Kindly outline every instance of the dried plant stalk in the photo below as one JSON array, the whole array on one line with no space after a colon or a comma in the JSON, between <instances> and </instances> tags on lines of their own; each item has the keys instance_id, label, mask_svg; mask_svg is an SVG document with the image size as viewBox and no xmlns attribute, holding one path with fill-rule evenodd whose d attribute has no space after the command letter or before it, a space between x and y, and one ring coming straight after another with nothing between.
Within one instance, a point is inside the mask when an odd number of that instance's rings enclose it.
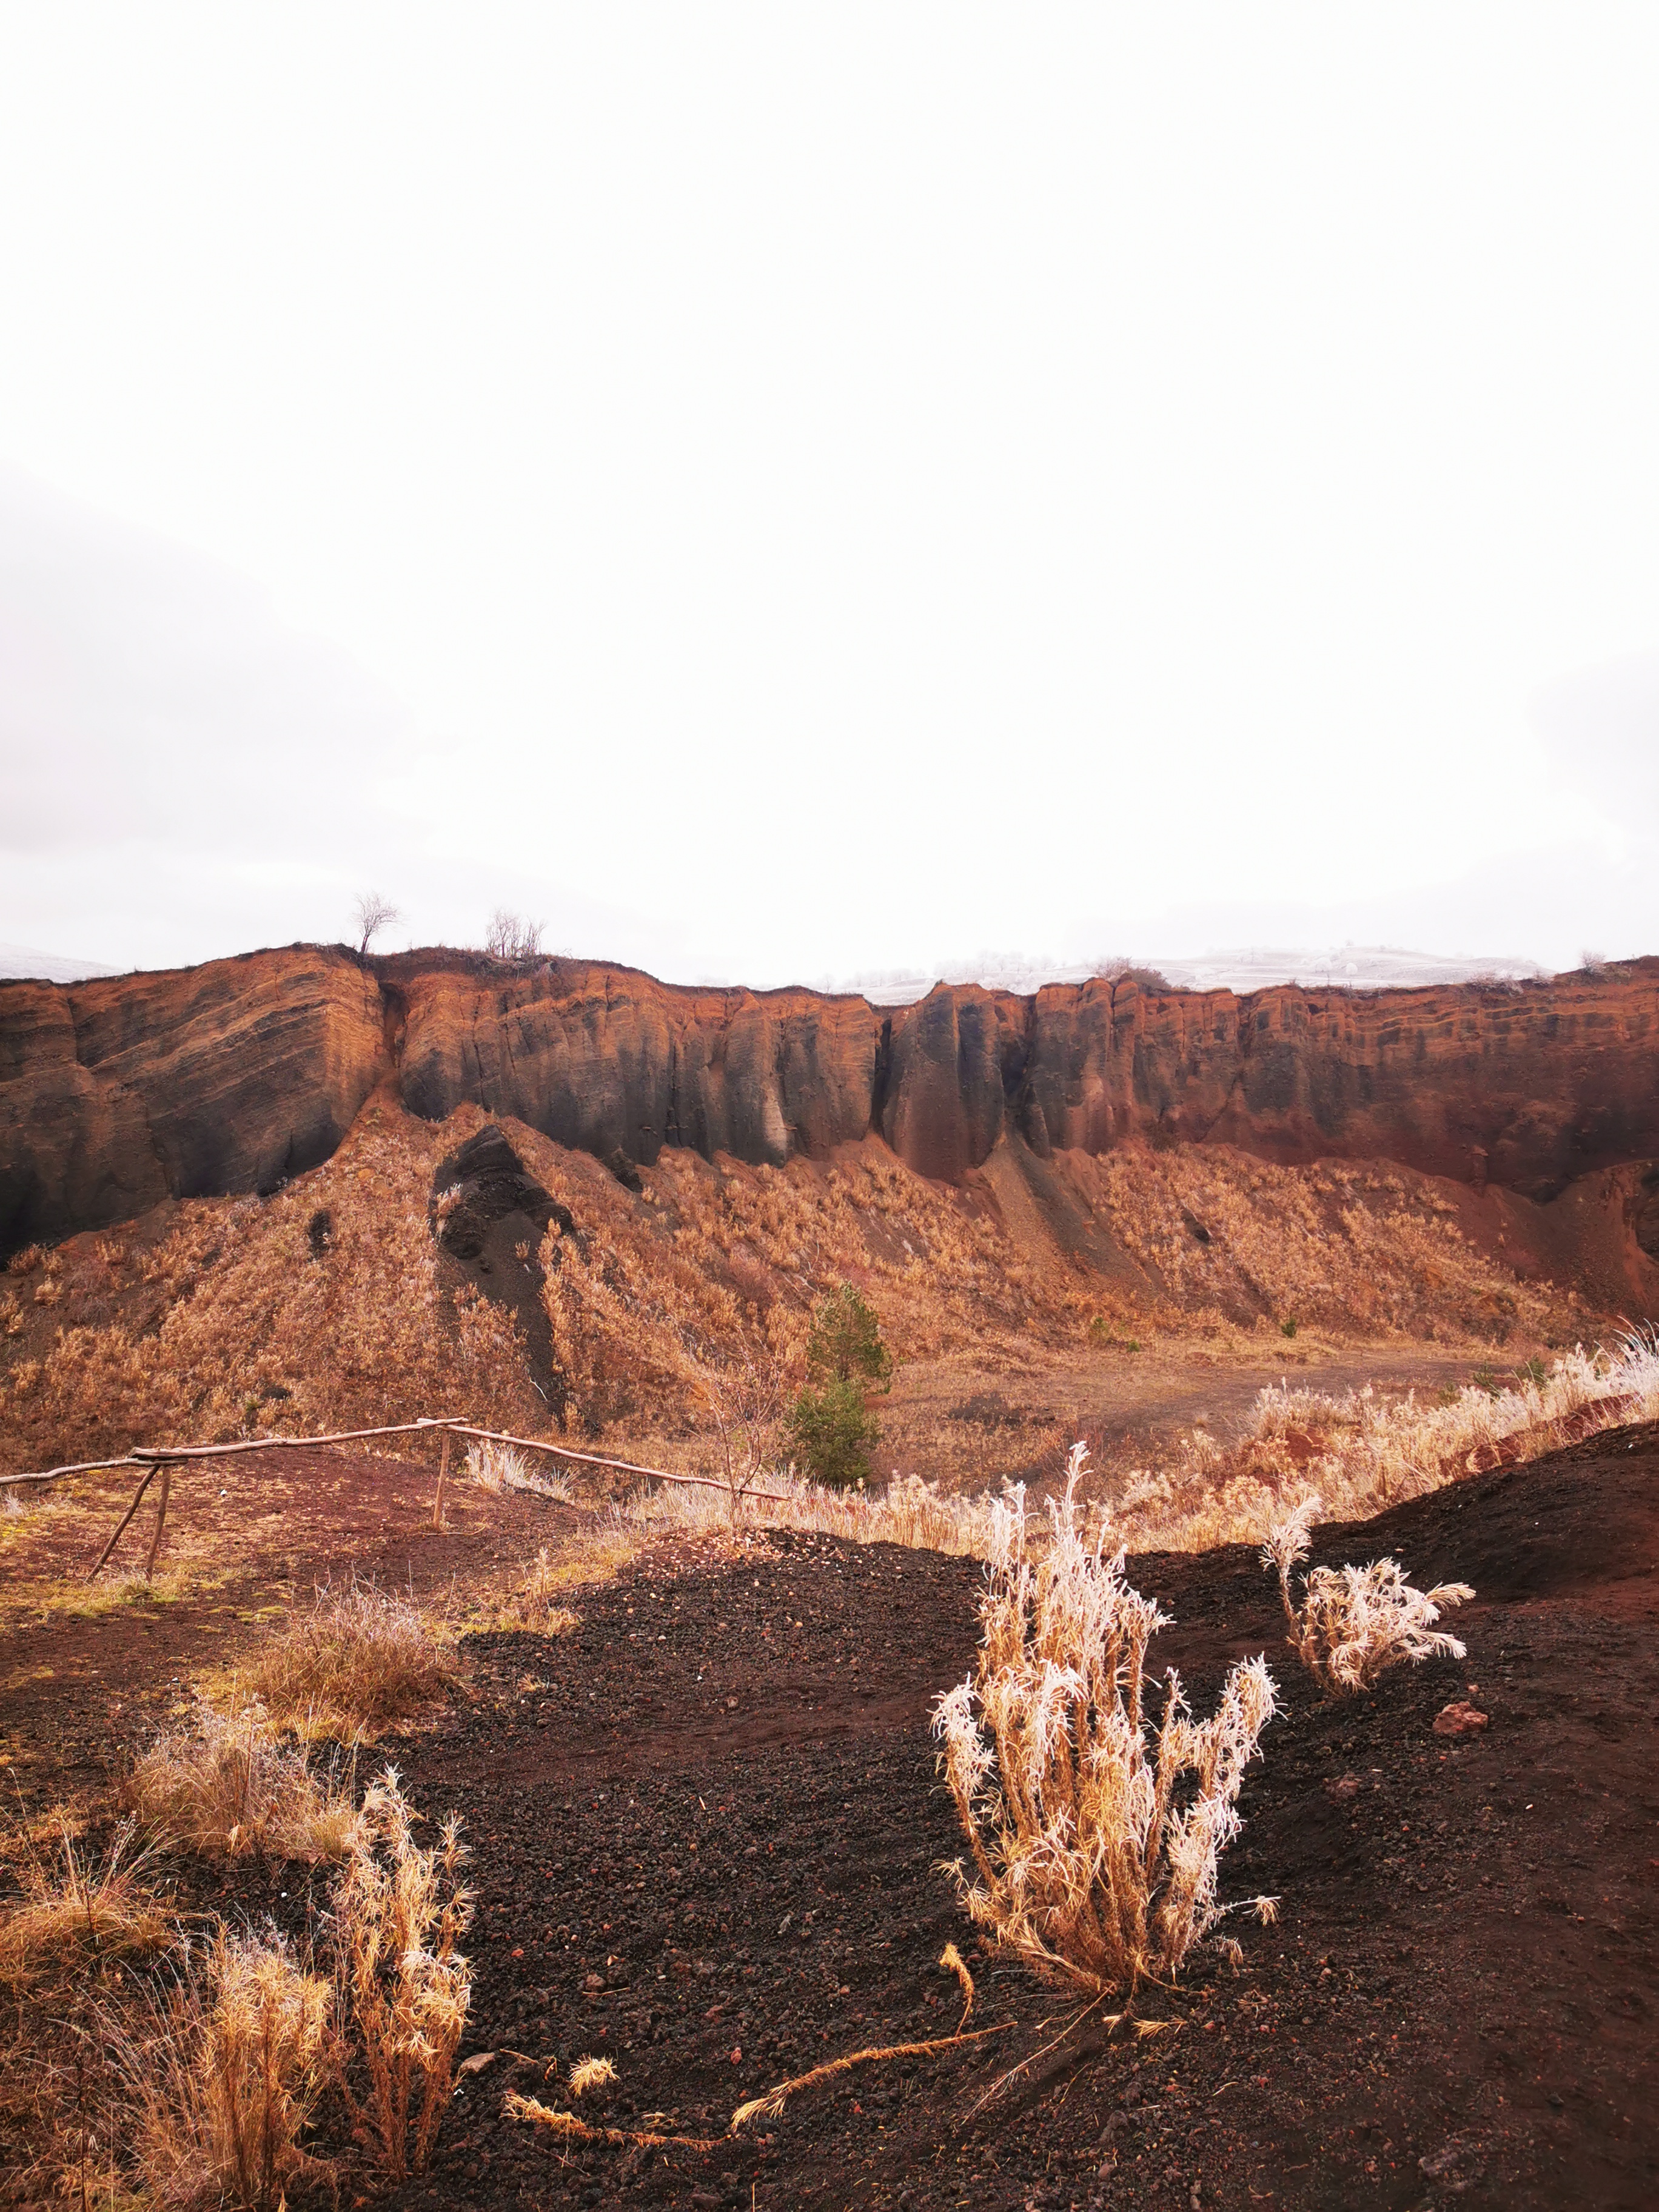
<instances>
[{"instance_id":1,"label":"dried plant stalk","mask_svg":"<svg viewBox=\"0 0 1659 2212\"><path fill-rule=\"evenodd\" d=\"M678 2148L705 2152L719 2148L723 2138L701 2139L662 2134L649 2130L634 2130L591 2124L573 2113L559 2112L520 2093L509 2091L503 2100L503 2113L508 2118L530 2122L563 2139L605 2144L622 2148Z\"/></svg>"},{"instance_id":2,"label":"dried plant stalk","mask_svg":"<svg viewBox=\"0 0 1659 2212\"><path fill-rule=\"evenodd\" d=\"M456 1945L471 1922L472 1898L458 1880L465 1855L455 1815L446 1822L439 1845L423 1851L413 1840L411 1811L391 1767L365 1795L362 1822L342 1869L331 1923L343 2015L337 2028L345 2090L359 2138L372 2148L393 2181L423 2169L454 2084L455 2057L471 2004L471 1966ZM367 2076L367 2094L357 2088L356 2059Z\"/></svg>"},{"instance_id":3,"label":"dried plant stalk","mask_svg":"<svg viewBox=\"0 0 1659 2212\"><path fill-rule=\"evenodd\" d=\"M1316 1567L1304 1577L1300 1604L1292 1596L1290 1570L1309 1556L1310 1528L1323 1510L1321 1499L1312 1495L1272 1528L1261 1553L1262 1565L1277 1571L1292 1649L1330 1697L1341 1697L1367 1692L1392 1665L1440 1656L1464 1657L1467 1648L1459 1638L1433 1627L1443 1609L1473 1600L1474 1589L1464 1583L1443 1583L1426 1592L1408 1584L1401 1566L1389 1557L1360 1566Z\"/></svg>"},{"instance_id":4,"label":"dried plant stalk","mask_svg":"<svg viewBox=\"0 0 1659 2212\"><path fill-rule=\"evenodd\" d=\"M1190 1948L1230 1910L1217 1902L1218 1858L1241 1826L1236 1803L1244 1769L1275 1706L1276 1689L1261 1657L1232 1668L1212 1718L1194 1722L1173 1669L1166 1676L1162 1718L1149 1751L1145 1705L1147 1644L1168 1617L1126 1583L1123 1553L1106 1555L1103 1525L1091 1546L1079 1526L1076 1494L1088 1457L1080 1443L1071 1451L1062 1498L1049 1506L1050 1542L1039 1558L1030 1550L1023 1485L997 1509L976 1674L939 1698L934 1719L945 1774L972 1853L973 1874L958 1861L952 1869L972 1918L1016 1954L1095 1994L1176 1975ZM1273 1917L1273 1899L1252 1900L1260 1917Z\"/></svg>"}]
</instances>

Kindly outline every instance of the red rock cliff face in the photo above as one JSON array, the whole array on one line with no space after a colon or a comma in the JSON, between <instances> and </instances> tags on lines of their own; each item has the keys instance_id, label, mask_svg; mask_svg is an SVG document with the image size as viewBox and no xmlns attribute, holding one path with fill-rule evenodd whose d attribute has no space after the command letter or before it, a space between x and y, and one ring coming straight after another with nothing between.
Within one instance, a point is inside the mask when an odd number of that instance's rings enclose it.
<instances>
[{"instance_id":1,"label":"red rock cliff face","mask_svg":"<svg viewBox=\"0 0 1659 2212\"><path fill-rule=\"evenodd\" d=\"M564 1146L649 1164L665 1144L777 1164L799 1151L817 1156L869 1130L880 1023L864 1000L797 990L680 989L626 969L558 960L517 971L471 957L441 964L417 953L381 964L387 989L402 1012L401 1081L404 1103L424 1117L441 1118L465 1100L523 1120Z\"/></svg>"},{"instance_id":2,"label":"red rock cliff face","mask_svg":"<svg viewBox=\"0 0 1659 2212\"><path fill-rule=\"evenodd\" d=\"M410 1109L435 1119L465 1100L522 1120L565 1145L649 1164L665 1144L773 1164L878 1132L920 1173L958 1181L1009 1132L1042 1155L1060 1147L1099 1152L1127 1139L1227 1141L1288 1164L1329 1155L1382 1158L1547 1200L1584 1173L1659 1157L1659 959L1510 991L1475 988L1371 993L1146 994L1132 983L1050 987L1032 998L947 987L890 1017L856 998L669 987L629 969L566 960L515 968L444 951L362 962L339 948L294 947L184 971L70 986L0 983L0 1249L130 1217L163 1195L262 1188L327 1156L377 1081L395 1079Z\"/></svg>"},{"instance_id":3,"label":"red rock cliff face","mask_svg":"<svg viewBox=\"0 0 1659 2212\"><path fill-rule=\"evenodd\" d=\"M164 1197L271 1189L285 1176L327 1158L349 1127L386 1062L381 993L374 977L340 951L300 946L178 970L63 986L0 982L0 1251L131 1218Z\"/></svg>"}]
</instances>

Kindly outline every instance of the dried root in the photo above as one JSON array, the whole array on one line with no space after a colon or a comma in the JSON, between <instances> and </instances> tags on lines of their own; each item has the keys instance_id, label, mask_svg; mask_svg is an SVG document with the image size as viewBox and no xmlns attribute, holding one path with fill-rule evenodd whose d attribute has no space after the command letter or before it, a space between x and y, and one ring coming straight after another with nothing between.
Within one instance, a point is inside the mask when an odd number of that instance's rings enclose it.
<instances>
[{"instance_id":1,"label":"dried root","mask_svg":"<svg viewBox=\"0 0 1659 2212\"><path fill-rule=\"evenodd\" d=\"M975 1994L975 1983L971 1973L956 1945L952 1942L946 1944L939 1961L941 1969L953 1972L957 1978L963 1996L964 2008L959 2027L964 2026L973 2008Z\"/></svg>"},{"instance_id":2,"label":"dried root","mask_svg":"<svg viewBox=\"0 0 1659 2212\"><path fill-rule=\"evenodd\" d=\"M536 2100L509 2090L501 2108L507 2117L532 2123L563 2139L609 2145L620 2148L677 2148L706 2152L720 2148L725 2138L697 2139L645 2130L632 2130L592 2125L572 2113L556 2111Z\"/></svg>"},{"instance_id":3,"label":"dried root","mask_svg":"<svg viewBox=\"0 0 1659 2212\"><path fill-rule=\"evenodd\" d=\"M732 2114L729 2130L737 2134L754 2118L771 2119L779 2117L790 2096L847 2074L857 2067L905 2057L921 2056L973 2044L1006 2032L1014 2023L1009 2021L975 2032L928 2040L862 2049L824 2063L740 2106Z\"/></svg>"}]
</instances>

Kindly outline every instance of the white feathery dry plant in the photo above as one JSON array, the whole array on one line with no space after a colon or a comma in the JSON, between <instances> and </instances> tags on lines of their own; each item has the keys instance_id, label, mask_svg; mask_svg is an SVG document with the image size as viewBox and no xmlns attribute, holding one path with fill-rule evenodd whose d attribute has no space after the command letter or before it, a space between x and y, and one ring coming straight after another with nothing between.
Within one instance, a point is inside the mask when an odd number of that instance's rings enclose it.
<instances>
[{"instance_id":1,"label":"white feathery dry plant","mask_svg":"<svg viewBox=\"0 0 1659 2212\"><path fill-rule=\"evenodd\" d=\"M524 1454L515 1447L489 1438L476 1440L468 1446L465 1464L466 1475L477 1485L494 1493L507 1487L528 1487L529 1467Z\"/></svg>"},{"instance_id":2,"label":"white feathery dry plant","mask_svg":"<svg viewBox=\"0 0 1659 2212\"><path fill-rule=\"evenodd\" d=\"M262 1935L231 1933L222 1926L215 1932L200 1972L185 1971L155 2010L149 2035L126 2031L117 2039L117 2057L137 2109L136 2148L149 2201L167 2206L234 2206L250 2212L270 2212L302 2177L325 2178L331 2169L306 2152L300 2139L331 2073L330 2021L333 1994L327 1981L302 1971L286 1940L272 1928Z\"/></svg>"},{"instance_id":3,"label":"white feathery dry plant","mask_svg":"<svg viewBox=\"0 0 1659 2212\"><path fill-rule=\"evenodd\" d=\"M1242 1824L1235 1806L1244 1770L1275 1707L1276 1689L1261 1656L1233 1668L1212 1717L1194 1723L1173 1668L1166 1674L1162 1717L1150 1747L1144 1706L1147 1644L1169 1618L1125 1581L1123 1553L1106 1554L1104 1523L1091 1545L1079 1527L1076 1494L1088 1457L1081 1443L1071 1451L1062 1498L1049 1505L1050 1541L1037 1557L1030 1549L1023 1485L997 1508L976 1674L938 1699L934 1724L943 1765L973 1855L974 1875L958 1860L952 1869L971 1917L1007 1949L1096 1995L1176 1975L1189 1950L1230 1911L1218 1901L1218 1860ZM1265 1920L1276 1917L1275 1899L1244 1900Z\"/></svg>"},{"instance_id":4,"label":"white feathery dry plant","mask_svg":"<svg viewBox=\"0 0 1659 2212\"><path fill-rule=\"evenodd\" d=\"M412 1834L413 1814L390 1766L364 1797L362 1823L342 1869L331 1919L342 2014L337 2024L342 2079L358 2138L376 2153L386 2173L394 2181L423 2170L453 2087L455 2058L471 2003L471 1966L456 1945L471 1920L472 1897L458 1879L465 1857L458 1816L450 1816L434 1848L420 1849ZM358 2060L367 2080L366 2094L357 2086Z\"/></svg>"},{"instance_id":5,"label":"white feathery dry plant","mask_svg":"<svg viewBox=\"0 0 1659 2212\"><path fill-rule=\"evenodd\" d=\"M1291 1632L1287 1640L1329 1697L1344 1697L1368 1691L1392 1665L1442 1656L1463 1658L1467 1647L1456 1638L1433 1626L1444 1608L1473 1600L1475 1591L1466 1583L1450 1582L1425 1592L1407 1583L1402 1567L1389 1557L1361 1566L1316 1567L1304 1577L1300 1604L1291 1595L1291 1570L1308 1557L1310 1528L1323 1510L1317 1495L1304 1498L1289 1516L1272 1526L1261 1555L1264 1567L1277 1571L1284 1610Z\"/></svg>"}]
</instances>

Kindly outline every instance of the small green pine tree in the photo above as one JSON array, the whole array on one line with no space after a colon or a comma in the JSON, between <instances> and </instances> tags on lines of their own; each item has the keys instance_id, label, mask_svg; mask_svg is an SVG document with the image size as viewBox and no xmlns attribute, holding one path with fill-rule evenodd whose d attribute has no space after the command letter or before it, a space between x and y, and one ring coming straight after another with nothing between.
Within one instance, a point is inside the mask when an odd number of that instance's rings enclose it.
<instances>
[{"instance_id":1,"label":"small green pine tree","mask_svg":"<svg viewBox=\"0 0 1659 2212\"><path fill-rule=\"evenodd\" d=\"M866 1407L862 1390L854 1382L831 1379L817 1389L810 1385L799 1393L789 1412L787 1431L792 1455L799 1465L817 1482L830 1487L850 1487L872 1475L870 1451L880 1437L878 1425Z\"/></svg>"},{"instance_id":2,"label":"small green pine tree","mask_svg":"<svg viewBox=\"0 0 1659 2212\"><path fill-rule=\"evenodd\" d=\"M796 1462L816 1480L829 1486L848 1487L871 1476L870 1452L879 1438L879 1429L866 1404L867 1393L890 1389L893 1366L891 1355L881 1340L878 1315L853 1285L843 1282L816 1306L807 1346L808 1382L793 1401L787 1423L790 1448Z\"/></svg>"},{"instance_id":3,"label":"small green pine tree","mask_svg":"<svg viewBox=\"0 0 1659 2212\"><path fill-rule=\"evenodd\" d=\"M878 1314L854 1285L845 1281L819 1302L815 1310L806 1351L808 1376L812 1382L858 1382L863 1388L890 1389L893 1365L891 1356L881 1340Z\"/></svg>"}]
</instances>

